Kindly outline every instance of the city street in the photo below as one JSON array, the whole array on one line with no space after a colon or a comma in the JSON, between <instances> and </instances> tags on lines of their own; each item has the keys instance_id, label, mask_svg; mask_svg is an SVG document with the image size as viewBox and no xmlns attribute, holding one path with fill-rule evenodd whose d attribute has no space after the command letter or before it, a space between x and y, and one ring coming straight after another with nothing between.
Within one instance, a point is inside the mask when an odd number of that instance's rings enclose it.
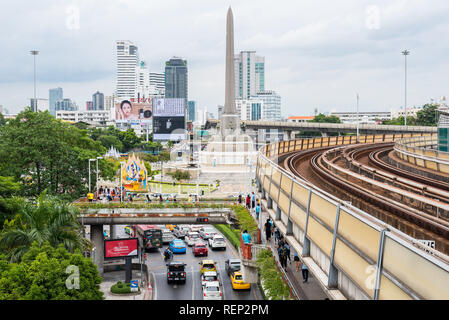
<instances>
[{"instance_id":1,"label":"city street","mask_svg":"<svg viewBox=\"0 0 449 320\"><path fill-rule=\"evenodd\" d=\"M167 268L163 259L163 252L169 244L165 244L163 248L155 251L146 251L147 256L146 263L149 268L153 290L153 300L202 300L201 276L199 263L205 259L212 259L217 263L222 292L223 294L223 300L261 300L262 296L257 284L253 284L250 290L245 290L241 291L232 289L230 280L225 270L225 260L229 259L238 258L238 253L227 240L227 246L226 250L219 250L213 251L209 248L208 257L194 257L192 251L192 247L187 247L186 254L174 254L173 261L178 261L186 263L186 268L187 278L185 284L167 284ZM116 230L117 238L125 238L129 236L124 231L124 225L117 225Z\"/></svg>"}]
</instances>

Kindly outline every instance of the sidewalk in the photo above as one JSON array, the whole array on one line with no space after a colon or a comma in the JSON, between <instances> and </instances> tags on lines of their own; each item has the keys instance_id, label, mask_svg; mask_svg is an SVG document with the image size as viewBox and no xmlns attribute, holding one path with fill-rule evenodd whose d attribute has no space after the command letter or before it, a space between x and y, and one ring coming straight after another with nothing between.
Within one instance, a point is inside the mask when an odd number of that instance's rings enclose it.
<instances>
[{"instance_id":1,"label":"sidewalk","mask_svg":"<svg viewBox=\"0 0 449 320\"><path fill-rule=\"evenodd\" d=\"M297 271L296 270L295 262L293 261L294 253L294 249L291 247L290 257L292 261L287 260L287 264L286 273L294 287L301 300L323 300L328 299L328 297L310 271L309 272L308 281L304 283L303 282L302 274L301 270ZM266 221L269 217L268 213L265 207L261 206L261 211L258 224L261 231L261 238L262 244L268 245L271 249L276 260L279 262L279 258L277 253L277 249L275 248L274 237L275 236L271 237L269 242L267 242L263 228ZM250 212L254 219L256 219L255 212ZM276 225L276 221L273 221L275 227Z\"/></svg>"}]
</instances>

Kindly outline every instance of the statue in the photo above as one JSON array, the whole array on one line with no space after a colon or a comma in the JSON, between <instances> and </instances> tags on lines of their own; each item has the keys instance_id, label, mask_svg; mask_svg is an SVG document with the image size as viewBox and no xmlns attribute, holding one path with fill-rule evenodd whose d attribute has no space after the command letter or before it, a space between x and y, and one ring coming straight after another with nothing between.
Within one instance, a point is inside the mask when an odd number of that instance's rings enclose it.
<instances>
[{"instance_id":1,"label":"statue","mask_svg":"<svg viewBox=\"0 0 449 320\"><path fill-rule=\"evenodd\" d=\"M148 191L147 176L147 171L144 162L142 161L132 153L128 158L127 162L125 164L122 169L122 183L126 190L131 191Z\"/></svg>"}]
</instances>

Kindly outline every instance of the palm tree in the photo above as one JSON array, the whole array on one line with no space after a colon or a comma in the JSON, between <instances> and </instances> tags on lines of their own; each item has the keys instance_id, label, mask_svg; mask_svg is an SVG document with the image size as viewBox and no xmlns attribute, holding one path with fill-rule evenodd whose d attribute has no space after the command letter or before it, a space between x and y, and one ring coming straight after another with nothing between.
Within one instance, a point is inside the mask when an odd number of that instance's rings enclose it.
<instances>
[{"instance_id":1,"label":"palm tree","mask_svg":"<svg viewBox=\"0 0 449 320\"><path fill-rule=\"evenodd\" d=\"M16 217L16 222L7 227L0 236L0 241L7 252L8 259L12 262L18 262L35 240L41 247L47 240L55 249L61 242L69 252L73 252L77 249L84 250L91 246L90 241L84 238L80 231L81 227L78 221L78 209L55 198L47 196L45 191L39 196L37 204L30 203L25 201L21 204L19 213Z\"/></svg>"}]
</instances>

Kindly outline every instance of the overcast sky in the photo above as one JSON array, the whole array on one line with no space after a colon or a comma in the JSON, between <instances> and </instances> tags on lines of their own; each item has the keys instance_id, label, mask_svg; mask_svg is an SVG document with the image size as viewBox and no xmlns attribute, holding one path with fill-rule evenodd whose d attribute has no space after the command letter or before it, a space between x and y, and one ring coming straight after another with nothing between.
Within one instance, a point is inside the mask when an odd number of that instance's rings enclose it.
<instances>
[{"instance_id":1,"label":"overcast sky","mask_svg":"<svg viewBox=\"0 0 449 320\"><path fill-rule=\"evenodd\" d=\"M224 104L225 56L225 25L227 8L231 5L234 13L235 51L252 50L265 57L265 79L266 89L274 90L282 96L282 115L312 115L316 107L321 112L356 110L356 92L360 95L360 111L387 111L404 105L404 57L400 52L407 48L411 53L408 57L408 104L418 106L448 94L449 57L449 2L445 0L370 0L300 0L233 0L229 1L201 0L42 0L36 1L26 0L2 1L0 7L0 37L2 44L0 51L0 103L11 112L21 111L33 95L33 58L28 52L33 49L41 51L37 57L37 97L48 98L48 89L59 86L64 89L64 97L73 98L82 109L97 89L110 96L115 89L115 40L131 40L138 46L141 59L147 62L151 71L162 72L165 61L176 55L188 60L189 84L189 100L196 100L200 108L205 107L216 115L217 105Z\"/></svg>"}]
</instances>

